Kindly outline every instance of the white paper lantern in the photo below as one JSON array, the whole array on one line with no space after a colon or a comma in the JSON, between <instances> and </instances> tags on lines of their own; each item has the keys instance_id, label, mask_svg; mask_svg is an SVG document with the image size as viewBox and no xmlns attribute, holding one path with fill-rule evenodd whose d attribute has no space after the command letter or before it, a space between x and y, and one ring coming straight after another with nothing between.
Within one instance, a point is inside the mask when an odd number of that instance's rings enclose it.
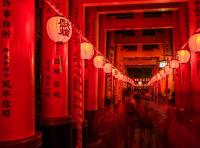
<instances>
[{"instance_id":1,"label":"white paper lantern","mask_svg":"<svg viewBox=\"0 0 200 148\"><path fill-rule=\"evenodd\" d=\"M177 53L178 59L180 62L181 63L187 63L190 59L190 52L187 50L179 50Z\"/></svg>"},{"instance_id":2,"label":"white paper lantern","mask_svg":"<svg viewBox=\"0 0 200 148\"><path fill-rule=\"evenodd\" d=\"M200 51L200 33L195 33L197 34L192 35L189 40L189 47L191 51L198 52Z\"/></svg>"},{"instance_id":3,"label":"white paper lantern","mask_svg":"<svg viewBox=\"0 0 200 148\"><path fill-rule=\"evenodd\" d=\"M110 63L106 63L104 66L104 72L107 73L111 73L112 71L112 65Z\"/></svg>"},{"instance_id":4,"label":"white paper lantern","mask_svg":"<svg viewBox=\"0 0 200 148\"><path fill-rule=\"evenodd\" d=\"M167 66L165 66L164 70L167 75L170 73L170 68L167 64Z\"/></svg>"},{"instance_id":5,"label":"white paper lantern","mask_svg":"<svg viewBox=\"0 0 200 148\"><path fill-rule=\"evenodd\" d=\"M81 51L81 58L84 59L91 59L93 57L94 53L94 49L92 44L86 42L82 42L84 43L81 43L80 47Z\"/></svg>"},{"instance_id":6,"label":"white paper lantern","mask_svg":"<svg viewBox=\"0 0 200 148\"><path fill-rule=\"evenodd\" d=\"M93 59L93 63L96 68L103 68L105 64L105 62L106 62L104 57L99 55L97 56Z\"/></svg>"},{"instance_id":7,"label":"white paper lantern","mask_svg":"<svg viewBox=\"0 0 200 148\"><path fill-rule=\"evenodd\" d=\"M160 76L163 78L166 76L165 71L163 69L159 71Z\"/></svg>"},{"instance_id":8,"label":"white paper lantern","mask_svg":"<svg viewBox=\"0 0 200 148\"><path fill-rule=\"evenodd\" d=\"M179 61L175 60L171 60L173 61L170 61L170 68L174 68L175 69L179 67Z\"/></svg>"},{"instance_id":9,"label":"white paper lantern","mask_svg":"<svg viewBox=\"0 0 200 148\"><path fill-rule=\"evenodd\" d=\"M112 75L115 76L118 74L118 70L114 68L112 70Z\"/></svg>"},{"instance_id":10,"label":"white paper lantern","mask_svg":"<svg viewBox=\"0 0 200 148\"><path fill-rule=\"evenodd\" d=\"M64 17L60 16L53 16L55 17L51 17L47 22L46 27L47 33L50 39L55 42L58 43L64 43L68 41L71 37L72 33L72 26L70 21Z\"/></svg>"}]
</instances>

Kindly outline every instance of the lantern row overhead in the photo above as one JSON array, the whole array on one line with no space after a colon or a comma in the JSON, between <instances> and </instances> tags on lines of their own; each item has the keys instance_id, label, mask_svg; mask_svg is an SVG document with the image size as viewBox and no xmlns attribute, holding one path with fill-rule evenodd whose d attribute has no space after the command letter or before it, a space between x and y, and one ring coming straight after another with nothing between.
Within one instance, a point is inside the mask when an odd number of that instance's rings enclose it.
<instances>
[{"instance_id":1,"label":"lantern row overhead","mask_svg":"<svg viewBox=\"0 0 200 148\"><path fill-rule=\"evenodd\" d=\"M164 78L169 74L173 72L173 69L175 69L179 68L180 63L187 63L190 59L190 52L188 50L184 50L185 46L189 44L190 51L194 53L196 52L200 52L200 29L198 29L189 39L189 41L184 44L181 49L182 50L177 51L177 60L171 60L168 65L163 68L165 69L160 70L159 73L158 73L152 77L148 84L149 85L151 85L156 82L163 79Z\"/></svg>"},{"instance_id":2,"label":"lantern row overhead","mask_svg":"<svg viewBox=\"0 0 200 148\"><path fill-rule=\"evenodd\" d=\"M67 42L70 38L72 33L72 27L80 36L80 37L83 41L80 45L80 49L81 59L85 60L89 60L93 58L93 63L96 68L100 69L100 68L104 70L105 73L109 73L113 75L116 78L122 81L127 82L133 85L134 85L134 81L130 78L121 72L114 66L109 61L106 57L104 57L102 53L97 50L94 46L87 38L83 36L82 32L76 28L74 24L68 20L66 16L61 12L56 7L50 0L45 0L45 2L60 16L51 17L47 22L47 27L46 25L47 31L47 33L51 40L52 40L57 43L60 42L65 43L63 42ZM60 19L64 20L67 27L68 33L66 36L60 36L55 32L58 32L59 27L57 27ZM49 33L48 30L50 30L49 28L53 29L53 33ZM94 57L95 51L97 55Z\"/></svg>"}]
</instances>

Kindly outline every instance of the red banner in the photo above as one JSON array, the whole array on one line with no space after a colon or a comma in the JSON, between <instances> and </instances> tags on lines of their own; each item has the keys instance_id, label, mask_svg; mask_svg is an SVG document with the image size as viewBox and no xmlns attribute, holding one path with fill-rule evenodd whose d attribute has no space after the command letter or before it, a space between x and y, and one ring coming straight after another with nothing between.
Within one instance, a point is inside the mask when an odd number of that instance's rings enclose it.
<instances>
[{"instance_id":1,"label":"red banner","mask_svg":"<svg viewBox=\"0 0 200 148\"><path fill-rule=\"evenodd\" d=\"M35 89L34 78L34 63L35 41L35 13L34 0L19 1L17 0L10 0L8 1L1 1L0 6L0 68L0 141L4 141L17 140L29 137L35 134L35 94L34 87Z\"/></svg>"}]
</instances>

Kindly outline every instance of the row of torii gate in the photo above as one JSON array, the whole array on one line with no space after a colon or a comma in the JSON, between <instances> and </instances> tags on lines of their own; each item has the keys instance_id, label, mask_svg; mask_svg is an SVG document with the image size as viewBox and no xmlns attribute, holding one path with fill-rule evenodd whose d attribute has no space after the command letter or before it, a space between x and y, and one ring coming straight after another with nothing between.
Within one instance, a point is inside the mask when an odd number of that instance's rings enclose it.
<instances>
[{"instance_id":1,"label":"row of torii gate","mask_svg":"<svg viewBox=\"0 0 200 148\"><path fill-rule=\"evenodd\" d=\"M1 34L0 41L0 67L1 65L0 84L0 147L14 147L18 145L33 147L40 145L40 141L41 135L36 132L35 125L35 78L34 67L37 67L35 59L35 32L35 21L38 16L35 15L35 0L29 0L25 1L7 0L0 4L0 9L1 13L0 18L1 25L0 30ZM104 101L106 96L105 87L105 75L93 67L91 62L87 61L88 70L85 74L85 80L82 79L83 69L83 64L80 58L80 33L74 32L68 44L57 44L51 41L48 36L46 30L46 22L48 18L58 14L52 10L51 6L44 1L41 6L42 10L42 18L41 59L41 111L40 115L41 121L48 126L58 122L67 120L71 115L75 123L81 125L84 120L84 112L94 111L104 107ZM160 24L141 21L137 23L130 21L126 23L107 20L102 17L97 18L106 10L97 10L94 6L100 6L104 4L118 4L112 2L121 2L112 0L103 2L97 0L94 2L90 0L83 1L79 0L74 1L52 0L50 4L54 6L58 9L73 22L75 28L83 32L88 39L106 56L106 42L105 33L111 29L120 30L132 27L136 28L141 26L146 27L162 27L171 26L174 30L174 50L177 51L183 43L187 40L187 29L184 15L185 11L179 11L179 19L175 22L176 16L174 16L173 21L169 20L162 21ZM194 54L191 59L192 83L189 83L190 79L184 79L182 90L176 85L177 99L177 103L181 106L181 99L187 95L183 95L191 85L193 92L192 107L199 112L198 94L194 93L199 91L198 82L199 82L198 67L198 54ZM190 24L188 25L192 34L198 27L199 18L195 9L199 8L195 0L190 0L189 5L191 9L189 14ZM190 63L182 65L185 73L183 73L185 78L190 78ZM78 135L78 147L82 147L82 135ZM123 2L125 4L139 4L139 1L134 1L130 3ZM82 133L82 126L78 126L79 133ZM157 1L146 0L145 3ZM178 82L179 74L177 73L176 81ZM63 66L59 68L59 61ZM109 44L112 46L112 38ZM178 9L183 9L183 7L178 7ZM37 21L37 25L41 25ZM172 0L166 2L173 2ZM114 57L107 57L111 59Z\"/></svg>"}]
</instances>

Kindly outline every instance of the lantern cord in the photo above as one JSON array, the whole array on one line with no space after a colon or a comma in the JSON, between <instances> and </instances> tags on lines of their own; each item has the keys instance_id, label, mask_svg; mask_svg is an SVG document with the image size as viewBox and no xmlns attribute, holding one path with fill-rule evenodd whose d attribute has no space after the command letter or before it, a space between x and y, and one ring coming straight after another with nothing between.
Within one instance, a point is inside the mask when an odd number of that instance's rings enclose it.
<instances>
[{"instance_id":1,"label":"lantern cord","mask_svg":"<svg viewBox=\"0 0 200 148\"><path fill-rule=\"evenodd\" d=\"M189 41L188 41L181 47L181 51L182 50L188 45Z\"/></svg>"},{"instance_id":2,"label":"lantern cord","mask_svg":"<svg viewBox=\"0 0 200 148\"><path fill-rule=\"evenodd\" d=\"M92 43L85 37L79 29L77 29L75 24L74 24L69 20L73 28L74 31L75 29L75 33L76 31L79 35L84 41L89 43L92 44L95 51L97 55L100 55L104 57L107 63L113 64L109 61L110 60L106 58L100 51L96 49ZM55 5L49 0L45 0L46 4L48 4L57 14L66 18L68 17L64 15L61 11L57 9ZM119 69L114 66L113 67L116 69ZM124 74L123 74L124 76L126 75ZM127 75L126 77L128 77Z\"/></svg>"}]
</instances>

